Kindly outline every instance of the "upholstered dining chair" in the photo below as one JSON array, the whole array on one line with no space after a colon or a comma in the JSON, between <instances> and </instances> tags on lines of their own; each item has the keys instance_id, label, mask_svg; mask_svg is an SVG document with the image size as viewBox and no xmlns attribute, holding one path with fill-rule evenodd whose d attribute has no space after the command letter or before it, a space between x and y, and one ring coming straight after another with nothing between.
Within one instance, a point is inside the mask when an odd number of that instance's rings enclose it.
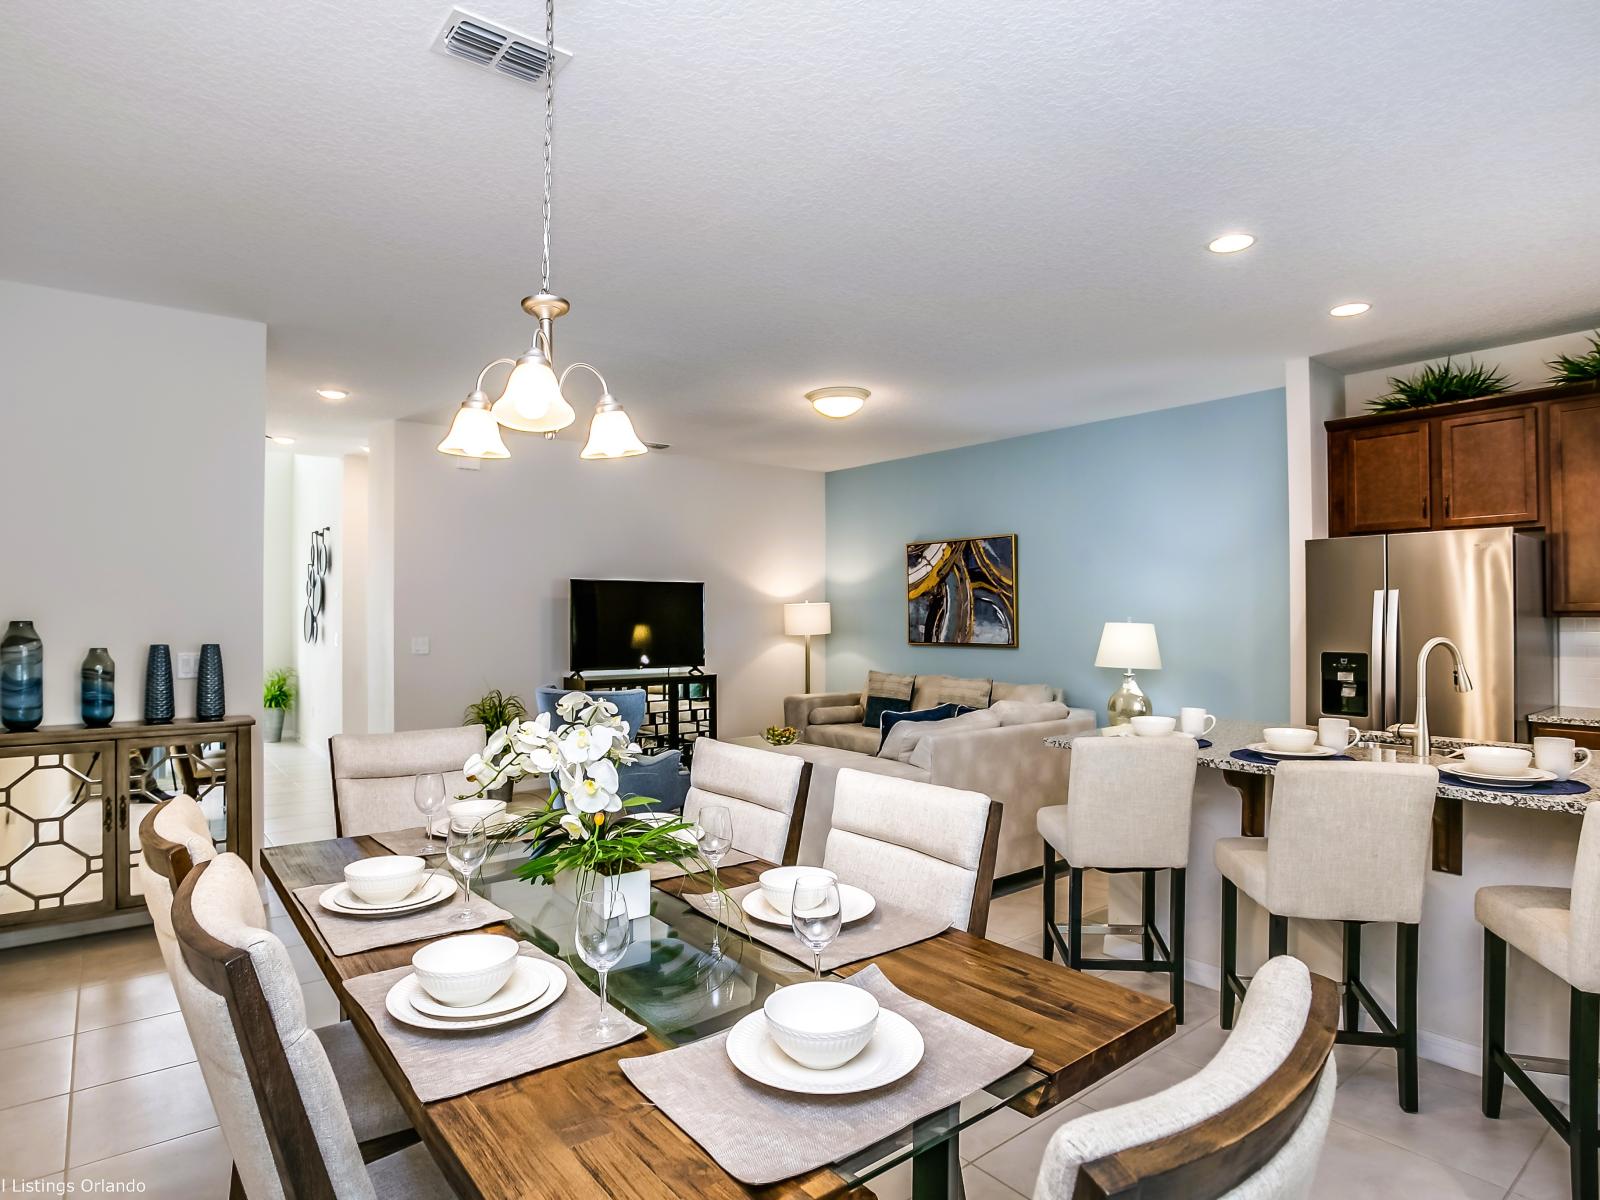
<instances>
[{"instance_id":1,"label":"upholstered dining chair","mask_svg":"<svg viewBox=\"0 0 1600 1200\"><path fill-rule=\"evenodd\" d=\"M705 738L696 741L689 788L683 807L684 819L692 822L706 805L723 805L730 810L734 847L769 862L790 865L797 861L812 765L803 759Z\"/></svg>"},{"instance_id":2,"label":"upholstered dining chair","mask_svg":"<svg viewBox=\"0 0 1600 1200\"><path fill-rule=\"evenodd\" d=\"M1333 981L1311 973L1300 960L1284 956L1269 960L1255 976L1236 1027L1210 1062L1195 1074L1154 1095L1082 1116L1059 1127L1046 1146L1036 1183L1034 1200L1114 1200L1146 1196L1183 1197L1187 1200L1296 1200L1309 1194L1329 1125L1338 1075L1332 1051L1338 1016L1338 988Z\"/></svg>"},{"instance_id":3,"label":"upholstered dining chair","mask_svg":"<svg viewBox=\"0 0 1600 1200\"><path fill-rule=\"evenodd\" d=\"M367 1200L395 1196L443 1200L454 1195L424 1147L411 1136L380 1141L366 1154L360 1142L376 1111L399 1114L400 1129L409 1129L394 1097L367 1059L368 1069L383 1093L368 1095L356 1090L349 1068L306 1023L303 995L283 943L268 929L251 869L231 852L192 868L174 894L171 919L178 952L173 982L222 1131L234 1157L238 1191L252 1199L288 1197L294 1200ZM403 1150L392 1149L402 1139L411 1141Z\"/></svg>"},{"instance_id":4,"label":"upholstered dining chair","mask_svg":"<svg viewBox=\"0 0 1600 1200\"><path fill-rule=\"evenodd\" d=\"M982 937L986 930L1003 806L983 794L844 768L837 776L832 822L821 863L842 881L865 889L877 898L915 909L947 916L953 927Z\"/></svg>"},{"instance_id":5,"label":"upholstered dining chair","mask_svg":"<svg viewBox=\"0 0 1600 1200\"><path fill-rule=\"evenodd\" d=\"M170 914L173 892L195 865L209 861L217 855L205 815L196 801L188 795L179 794L151 808L141 822L138 832L141 851L138 871L141 888L168 974L173 974L176 945L173 937Z\"/></svg>"},{"instance_id":6,"label":"upholstered dining chair","mask_svg":"<svg viewBox=\"0 0 1600 1200\"><path fill-rule=\"evenodd\" d=\"M447 799L475 789L466 781L461 769L469 757L484 750L487 734L482 725L364 735L333 735L329 742L337 835L349 837L415 827L423 820L414 803L415 776L434 773L444 775Z\"/></svg>"}]
</instances>

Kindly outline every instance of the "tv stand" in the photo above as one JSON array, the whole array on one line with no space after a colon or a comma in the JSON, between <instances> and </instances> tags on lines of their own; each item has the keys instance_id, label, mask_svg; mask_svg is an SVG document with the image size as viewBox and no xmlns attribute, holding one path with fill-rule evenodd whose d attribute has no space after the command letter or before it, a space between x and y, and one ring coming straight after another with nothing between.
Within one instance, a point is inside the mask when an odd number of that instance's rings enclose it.
<instances>
[{"instance_id":1,"label":"tv stand","mask_svg":"<svg viewBox=\"0 0 1600 1200\"><path fill-rule=\"evenodd\" d=\"M670 749L681 749L686 766L691 761L694 741L701 736L715 738L717 734L716 676L694 667L690 672L653 670L586 677L576 674L566 676L561 686L575 690L602 690L642 688L646 691L646 715L643 727L635 733L636 740L647 753Z\"/></svg>"}]
</instances>

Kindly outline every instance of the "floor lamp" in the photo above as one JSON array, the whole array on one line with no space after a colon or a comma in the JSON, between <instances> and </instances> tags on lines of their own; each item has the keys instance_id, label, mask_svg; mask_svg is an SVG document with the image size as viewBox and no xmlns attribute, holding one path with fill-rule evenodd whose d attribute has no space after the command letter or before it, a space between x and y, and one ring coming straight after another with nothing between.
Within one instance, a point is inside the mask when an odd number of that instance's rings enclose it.
<instances>
[{"instance_id":1,"label":"floor lamp","mask_svg":"<svg viewBox=\"0 0 1600 1200\"><path fill-rule=\"evenodd\" d=\"M784 604L784 624L786 636L801 636L805 639L804 654L804 693L811 693L811 636L823 636L831 633L831 608L828 602L801 602Z\"/></svg>"}]
</instances>

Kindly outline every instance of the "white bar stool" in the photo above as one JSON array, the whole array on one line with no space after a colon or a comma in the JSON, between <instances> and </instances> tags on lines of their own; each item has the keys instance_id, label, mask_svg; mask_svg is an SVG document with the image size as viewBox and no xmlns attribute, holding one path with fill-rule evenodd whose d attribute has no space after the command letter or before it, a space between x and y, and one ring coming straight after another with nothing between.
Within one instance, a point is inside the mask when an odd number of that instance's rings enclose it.
<instances>
[{"instance_id":1,"label":"white bar stool","mask_svg":"<svg viewBox=\"0 0 1600 1200\"><path fill-rule=\"evenodd\" d=\"M1475 897L1475 914L1485 931L1482 1111L1486 1117L1499 1118L1504 1080L1507 1075L1569 1146L1571 1194L1580 1200L1594 1200L1600 1187L1600 1132L1597 1128L1597 1078L1600 1073L1600 804L1591 803L1584 815L1571 888L1505 885L1480 888ZM1505 1048L1507 951L1508 943L1564 981L1570 988L1568 1064L1537 1062L1535 1069L1569 1071L1569 1117L1536 1087L1521 1064Z\"/></svg>"},{"instance_id":2,"label":"white bar stool","mask_svg":"<svg viewBox=\"0 0 1600 1200\"><path fill-rule=\"evenodd\" d=\"M1035 820L1044 842L1044 959L1059 949L1064 963L1076 970L1089 968L1169 973L1177 1024L1183 1024L1184 964L1184 914L1189 837L1198 748L1195 739L1178 735L1156 738L1087 736L1073 740L1068 785L1069 804L1040 809ZM1141 959L1083 958L1083 870L1142 873ZM1172 870L1169 907L1170 948L1158 929L1155 908L1155 872ZM1069 868L1069 911L1066 939L1055 919L1055 888L1058 852ZM1120 932L1115 926L1097 932Z\"/></svg>"},{"instance_id":3,"label":"white bar stool","mask_svg":"<svg viewBox=\"0 0 1600 1200\"><path fill-rule=\"evenodd\" d=\"M1289 918L1340 922L1343 927L1344 1018L1337 1042L1396 1049L1401 1109L1417 1112L1417 986L1418 932L1429 865L1429 847L1438 771L1424 764L1285 762L1276 767L1268 838L1221 838L1215 845L1215 862L1222 876L1221 1025L1232 1028L1235 996L1243 997L1246 985L1237 974L1237 908L1240 889L1269 915L1269 958L1287 953ZM1360 979L1360 926L1371 921L1396 924L1396 1015L1391 1019ZM1362 1008L1380 1028L1376 1033L1359 1029Z\"/></svg>"}]
</instances>

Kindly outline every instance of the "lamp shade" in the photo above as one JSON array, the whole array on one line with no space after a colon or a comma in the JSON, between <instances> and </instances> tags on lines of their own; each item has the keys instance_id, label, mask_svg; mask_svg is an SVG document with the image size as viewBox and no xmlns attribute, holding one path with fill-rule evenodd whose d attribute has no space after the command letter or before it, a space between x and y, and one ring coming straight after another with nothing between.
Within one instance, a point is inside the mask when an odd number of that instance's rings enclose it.
<instances>
[{"instance_id":1,"label":"lamp shade","mask_svg":"<svg viewBox=\"0 0 1600 1200\"><path fill-rule=\"evenodd\" d=\"M622 458L643 455L648 449L638 437L626 412L608 393L602 398L592 418L587 441L579 457L586 460Z\"/></svg>"},{"instance_id":2,"label":"lamp shade","mask_svg":"<svg viewBox=\"0 0 1600 1200\"><path fill-rule=\"evenodd\" d=\"M576 420L576 413L565 399L549 361L537 346L516 361L503 393L493 406L494 417L505 427L524 432L553 433L570 425Z\"/></svg>"},{"instance_id":3,"label":"lamp shade","mask_svg":"<svg viewBox=\"0 0 1600 1200\"><path fill-rule=\"evenodd\" d=\"M1161 663L1155 627L1151 623L1109 622L1104 625L1095 662L1095 667L1137 670L1160 669Z\"/></svg>"},{"instance_id":4,"label":"lamp shade","mask_svg":"<svg viewBox=\"0 0 1600 1200\"><path fill-rule=\"evenodd\" d=\"M803 636L826 635L831 632L831 608L828 602L803 602L784 604L784 622L786 636Z\"/></svg>"},{"instance_id":5,"label":"lamp shade","mask_svg":"<svg viewBox=\"0 0 1600 1200\"><path fill-rule=\"evenodd\" d=\"M481 393L476 393L459 408L445 437L436 447L439 452L456 456L481 459L506 459L511 457L499 431L499 425Z\"/></svg>"}]
</instances>

